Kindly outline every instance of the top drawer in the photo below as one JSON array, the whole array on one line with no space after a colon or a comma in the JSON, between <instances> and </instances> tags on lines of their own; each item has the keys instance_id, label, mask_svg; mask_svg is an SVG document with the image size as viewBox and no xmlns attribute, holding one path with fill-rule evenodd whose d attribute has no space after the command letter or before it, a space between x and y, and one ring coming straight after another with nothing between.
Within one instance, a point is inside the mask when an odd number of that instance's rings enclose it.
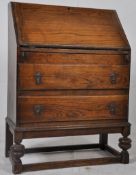
<instances>
[{"instance_id":1,"label":"top drawer","mask_svg":"<svg viewBox=\"0 0 136 175\"><path fill-rule=\"evenodd\" d=\"M129 55L124 54L120 54L109 52L98 52L97 54L92 52L93 53L84 52L86 51L81 51L80 53L72 52L56 52L58 51L50 52L39 52L25 51L20 53L18 59L19 57L18 62L23 63L43 64L88 64L113 65L124 65L129 63L128 56Z\"/></svg>"}]
</instances>

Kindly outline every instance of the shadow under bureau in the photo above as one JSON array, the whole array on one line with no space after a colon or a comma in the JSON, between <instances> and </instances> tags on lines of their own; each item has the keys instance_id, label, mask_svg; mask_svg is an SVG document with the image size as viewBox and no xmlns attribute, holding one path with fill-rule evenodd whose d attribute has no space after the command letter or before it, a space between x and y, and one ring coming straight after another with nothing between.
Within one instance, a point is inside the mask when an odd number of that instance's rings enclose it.
<instances>
[{"instance_id":1,"label":"shadow under bureau","mask_svg":"<svg viewBox=\"0 0 136 175\"><path fill-rule=\"evenodd\" d=\"M127 150L131 147L131 140L127 137L130 133L130 124L128 120L129 87L130 67L130 47L118 18L115 10L103 10L82 8L29 4L13 2L9 4L9 52L8 75L8 112L6 120L6 146L5 155L10 157L13 173L20 173L23 171L28 171L57 168L114 163L129 163L129 154ZM88 150L92 148L99 148L110 152L112 156L108 157L72 160L26 164L22 164L21 158L25 153L40 152L72 151L86 149ZM25 149L21 143L23 139L86 135L91 135L94 134L99 134L100 138L97 144L72 145ZM119 140L119 147L123 150L120 152L108 145L108 134L121 132L122 136Z\"/></svg>"}]
</instances>

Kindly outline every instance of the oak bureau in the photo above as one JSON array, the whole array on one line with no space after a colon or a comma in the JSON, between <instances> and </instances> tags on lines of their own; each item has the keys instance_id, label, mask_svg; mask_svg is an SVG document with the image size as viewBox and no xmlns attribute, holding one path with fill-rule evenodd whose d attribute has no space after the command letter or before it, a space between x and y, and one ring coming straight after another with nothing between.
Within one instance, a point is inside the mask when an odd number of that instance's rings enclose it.
<instances>
[{"instance_id":1,"label":"oak bureau","mask_svg":"<svg viewBox=\"0 0 136 175\"><path fill-rule=\"evenodd\" d=\"M115 10L106 10L44 5L11 2L9 6L9 50L8 73L8 111L6 121L6 146L5 155L10 157L13 173L20 173L23 171L31 171L44 169L61 168L76 166L94 165L112 163L129 163L129 154L127 150L131 147L131 140L127 137L130 133L130 124L128 120L129 89L130 69L130 62L131 52L129 44ZM96 148L110 152L111 156L98 158L82 159L60 161L23 164L21 158L25 153L40 152L72 151L77 150L88 150L92 148ZM23 139L86 135L91 135L94 134L99 134L99 143L95 144L73 145L58 146L38 148L26 148L21 143ZM108 134L121 133L122 137L119 140L119 147L123 150L120 152L108 145Z\"/></svg>"}]
</instances>

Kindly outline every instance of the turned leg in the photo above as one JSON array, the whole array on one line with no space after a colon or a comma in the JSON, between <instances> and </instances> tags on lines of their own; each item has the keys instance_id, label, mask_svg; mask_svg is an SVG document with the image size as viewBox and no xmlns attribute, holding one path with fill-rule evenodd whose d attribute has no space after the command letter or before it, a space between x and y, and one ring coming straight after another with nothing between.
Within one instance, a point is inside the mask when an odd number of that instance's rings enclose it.
<instances>
[{"instance_id":1,"label":"turned leg","mask_svg":"<svg viewBox=\"0 0 136 175\"><path fill-rule=\"evenodd\" d=\"M108 141L108 134L100 134L99 141L100 147L103 151L105 149L105 145L107 145Z\"/></svg>"},{"instance_id":2,"label":"turned leg","mask_svg":"<svg viewBox=\"0 0 136 175\"><path fill-rule=\"evenodd\" d=\"M6 128L5 133L5 137L6 135L5 142L5 157L9 157L9 154L10 148L13 143L13 136L9 128L9 126L7 122L6 123L5 130Z\"/></svg>"},{"instance_id":3,"label":"turned leg","mask_svg":"<svg viewBox=\"0 0 136 175\"><path fill-rule=\"evenodd\" d=\"M25 153L25 149L24 145L21 144L21 141L23 140L16 140L15 138L15 142L10 148L10 158L12 165L12 171L14 174L18 174L22 172L22 163L21 158L24 154Z\"/></svg>"},{"instance_id":4,"label":"turned leg","mask_svg":"<svg viewBox=\"0 0 136 175\"><path fill-rule=\"evenodd\" d=\"M131 140L132 139L128 138L128 136L130 132L130 128L125 128L122 134L123 136L123 137L119 139L119 147L122 149L121 154L121 163L128 164L129 162L129 154L127 150L131 147Z\"/></svg>"},{"instance_id":5,"label":"turned leg","mask_svg":"<svg viewBox=\"0 0 136 175\"><path fill-rule=\"evenodd\" d=\"M12 172L15 174L21 173L22 171L22 162L20 158L24 155L24 149L25 151L24 145L19 144L15 144L11 146L10 151L10 158L12 165Z\"/></svg>"}]
</instances>

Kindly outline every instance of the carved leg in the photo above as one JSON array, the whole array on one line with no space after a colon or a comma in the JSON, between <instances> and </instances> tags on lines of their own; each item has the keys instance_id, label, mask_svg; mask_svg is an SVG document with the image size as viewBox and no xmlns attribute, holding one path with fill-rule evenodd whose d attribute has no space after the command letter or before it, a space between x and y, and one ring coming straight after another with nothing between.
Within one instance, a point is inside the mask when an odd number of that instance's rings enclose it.
<instances>
[{"instance_id":1,"label":"carved leg","mask_svg":"<svg viewBox=\"0 0 136 175\"><path fill-rule=\"evenodd\" d=\"M6 126L5 137L6 135L5 142L5 157L9 157L9 154L10 148L13 143L13 136L9 128L9 126L7 122L6 121Z\"/></svg>"},{"instance_id":2,"label":"carved leg","mask_svg":"<svg viewBox=\"0 0 136 175\"><path fill-rule=\"evenodd\" d=\"M10 158L12 165L12 171L14 174L18 174L22 172L22 162L20 158L24 155L25 151L25 149L24 145L20 144L22 140L21 138L17 137L16 136L18 136L19 135L15 134L15 144L13 144L10 148Z\"/></svg>"},{"instance_id":3,"label":"carved leg","mask_svg":"<svg viewBox=\"0 0 136 175\"><path fill-rule=\"evenodd\" d=\"M132 139L128 138L128 136L130 132L130 128L125 128L123 134L122 132L123 137L119 139L119 147L122 149L121 154L121 163L128 164L129 162L129 154L127 150L131 147L131 140Z\"/></svg>"},{"instance_id":4,"label":"carved leg","mask_svg":"<svg viewBox=\"0 0 136 175\"><path fill-rule=\"evenodd\" d=\"M100 146L100 147L103 151L105 149L105 145L107 145L108 141L108 134L100 134L99 140Z\"/></svg>"}]
</instances>

